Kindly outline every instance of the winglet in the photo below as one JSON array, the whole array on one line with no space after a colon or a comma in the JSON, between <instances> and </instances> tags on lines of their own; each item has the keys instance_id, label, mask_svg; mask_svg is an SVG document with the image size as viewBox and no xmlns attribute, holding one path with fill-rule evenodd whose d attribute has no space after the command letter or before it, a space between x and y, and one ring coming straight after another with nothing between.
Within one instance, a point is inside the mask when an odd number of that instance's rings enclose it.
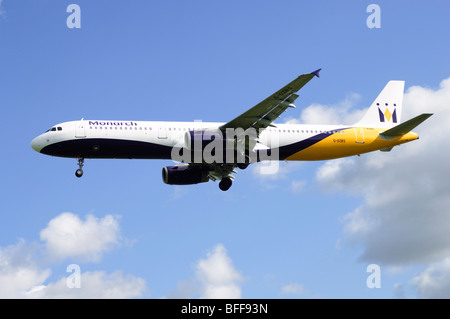
<instances>
[{"instance_id":1,"label":"winglet","mask_svg":"<svg viewBox=\"0 0 450 319\"><path fill-rule=\"evenodd\" d=\"M321 68L311 73L312 74L318 77L319 78L320 78L319 73L321 70Z\"/></svg>"}]
</instances>

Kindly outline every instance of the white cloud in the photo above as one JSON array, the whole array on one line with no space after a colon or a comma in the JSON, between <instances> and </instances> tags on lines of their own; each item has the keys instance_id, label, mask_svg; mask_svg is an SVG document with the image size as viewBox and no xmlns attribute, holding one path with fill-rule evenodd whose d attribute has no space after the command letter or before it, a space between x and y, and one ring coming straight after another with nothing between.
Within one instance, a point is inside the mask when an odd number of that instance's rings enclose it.
<instances>
[{"instance_id":1,"label":"white cloud","mask_svg":"<svg viewBox=\"0 0 450 319\"><path fill-rule=\"evenodd\" d=\"M83 261L98 261L103 253L107 251L113 246L119 244L119 238L120 230L117 216L108 215L101 219L89 214L83 222L77 215L70 213L63 213L50 221L45 229L41 231L40 237L45 243L48 254L53 258L63 259L71 257L80 259Z\"/></svg>"},{"instance_id":2,"label":"white cloud","mask_svg":"<svg viewBox=\"0 0 450 319\"><path fill-rule=\"evenodd\" d=\"M306 295L310 293L305 289L303 285L298 283L290 283L290 284L283 286L281 289L282 294L287 295Z\"/></svg>"},{"instance_id":3,"label":"white cloud","mask_svg":"<svg viewBox=\"0 0 450 319\"><path fill-rule=\"evenodd\" d=\"M162 298L167 299L189 299L198 297L198 296L200 289L200 283L195 279L190 279L188 280L184 280L178 283L177 286L174 291L169 292L166 296Z\"/></svg>"},{"instance_id":4,"label":"white cloud","mask_svg":"<svg viewBox=\"0 0 450 319\"><path fill-rule=\"evenodd\" d=\"M195 296L205 299L236 299L241 298L241 288L239 284L243 281L243 277L234 267L232 261L228 256L225 247L221 244L217 244L211 252L208 252L206 258L199 260L195 266L195 278L183 281L178 284L176 290L168 294L167 298L192 298Z\"/></svg>"},{"instance_id":5,"label":"white cloud","mask_svg":"<svg viewBox=\"0 0 450 319\"><path fill-rule=\"evenodd\" d=\"M414 287L418 294L419 298L433 298L446 299L450 298L450 257L446 257L443 261L429 265L422 273L416 276L411 280L410 284Z\"/></svg>"},{"instance_id":6,"label":"white cloud","mask_svg":"<svg viewBox=\"0 0 450 319\"><path fill-rule=\"evenodd\" d=\"M346 188L340 181L342 177L341 175L343 172L342 168L348 166L352 166L355 160L351 158L341 158L331 161L327 161L317 170L316 175L317 179L328 189L341 190L345 190Z\"/></svg>"},{"instance_id":7,"label":"white cloud","mask_svg":"<svg viewBox=\"0 0 450 319\"><path fill-rule=\"evenodd\" d=\"M394 148L390 153L377 152L357 157L325 162L317 172L317 180L322 187L331 190L355 193L364 196L364 203L344 218L346 235L352 240L364 244L365 251L360 258L367 261L391 264L403 264L423 262L435 262L450 255L450 237L446 235L450 226L450 217L449 210L450 204L448 176L450 176L450 153L445 145L449 145L446 139L450 131L448 124L450 120L450 78L441 82L440 89L434 90L416 86L408 89L404 99L404 120L421 113L434 112L434 116L414 130L422 135L420 140Z\"/></svg>"},{"instance_id":8,"label":"white cloud","mask_svg":"<svg viewBox=\"0 0 450 319\"><path fill-rule=\"evenodd\" d=\"M450 173L450 150L447 138L450 133L450 78L442 81L437 89L414 86L407 89L404 97L403 120L407 120L422 113L435 113L432 117L414 130L420 135L420 140L396 147L389 153L376 152L356 157L325 162L316 172L316 180L323 189L363 196L364 202L343 217L345 240L362 244L363 250L360 260L393 266L428 265L424 271L409 283L413 288L419 297L450 297L450 238L448 234L450 227L450 184L448 180ZM400 295L404 295L406 284L397 284L395 289Z\"/></svg>"},{"instance_id":9,"label":"white cloud","mask_svg":"<svg viewBox=\"0 0 450 319\"><path fill-rule=\"evenodd\" d=\"M243 280L243 279L239 272L234 268L231 260L228 256L225 247L220 244L215 247L213 251L208 253L206 258L199 261L197 265L197 277L202 284L202 289L201 298L228 298L241 298L241 289L238 283Z\"/></svg>"},{"instance_id":10,"label":"white cloud","mask_svg":"<svg viewBox=\"0 0 450 319\"><path fill-rule=\"evenodd\" d=\"M119 236L118 217L109 216L99 219L93 216L88 216L84 222L76 215L69 213L63 213L50 221L48 226L40 234L45 243L37 243L27 244L24 240L20 240L17 244L8 246L4 248L0 247L0 298L129 298L142 296L146 289L145 281L141 278L116 272L109 274L103 271L85 272L81 271L80 276L81 288L68 288L66 276L54 282L48 282L52 275L51 260L41 257L43 249L52 256L57 253L61 254L60 258L79 258L86 261L99 261L102 254L108 249L111 244L117 244ZM104 234L105 239L98 239ZM58 244L58 240L64 242ZM84 246L92 246L88 248Z\"/></svg>"},{"instance_id":11,"label":"white cloud","mask_svg":"<svg viewBox=\"0 0 450 319\"><path fill-rule=\"evenodd\" d=\"M327 106L322 104L314 103L304 109L303 110L299 119L293 118L289 118L284 122L288 124L352 124L357 122L361 118L365 111L366 110L354 110L355 106L360 99L360 95L355 93L351 93L342 101L336 104Z\"/></svg>"},{"instance_id":12,"label":"white cloud","mask_svg":"<svg viewBox=\"0 0 450 319\"><path fill-rule=\"evenodd\" d=\"M34 247L27 246L24 240L20 240L17 244L9 246L5 248L0 248L0 298L23 298L27 297L26 292L31 288L42 284L51 274L51 270L47 268L43 269L37 265Z\"/></svg>"},{"instance_id":13,"label":"white cloud","mask_svg":"<svg viewBox=\"0 0 450 319\"><path fill-rule=\"evenodd\" d=\"M146 290L146 284L144 279L129 275L125 275L119 271L108 274L103 271L94 271L81 273L80 282L80 287L68 287L66 276L56 282L39 286L28 294L30 298L93 298L97 299L106 298L111 299L140 297Z\"/></svg>"}]
</instances>

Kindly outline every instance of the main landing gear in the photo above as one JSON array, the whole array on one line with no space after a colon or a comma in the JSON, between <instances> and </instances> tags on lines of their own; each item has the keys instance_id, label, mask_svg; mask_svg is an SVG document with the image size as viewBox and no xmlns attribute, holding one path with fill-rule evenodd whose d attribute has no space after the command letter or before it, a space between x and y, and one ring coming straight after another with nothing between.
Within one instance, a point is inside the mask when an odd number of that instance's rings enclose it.
<instances>
[{"instance_id":1,"label":"main landing gear","mask_svg":"<svg viewBox=\"0 0 450 319\"><path fill-rule=\"evenodd\" d=\"M75 173L76 177L80 178L81 176L82 178L83 173L82 166L83 168L84 162L84 158L78 158L78 164L79 168L77 169Z\"/></svg>"},{"instance_id":2,"label":"main landing gear","mask_svg":"<svg viewBox=\"0 0 450 319\"><path fill-rule=\"evenodd\" d=\"M219 187L222 191L226 191L230 188L232 184L232 180L228 177L223 177L219 183Z\"/></svg>"}]
</instances>

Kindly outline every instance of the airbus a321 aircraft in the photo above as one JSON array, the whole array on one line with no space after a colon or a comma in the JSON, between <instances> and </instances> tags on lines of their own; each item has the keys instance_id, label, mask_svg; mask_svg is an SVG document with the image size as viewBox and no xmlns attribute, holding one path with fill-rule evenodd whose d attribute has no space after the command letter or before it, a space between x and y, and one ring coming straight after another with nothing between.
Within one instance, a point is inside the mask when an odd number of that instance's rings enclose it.
<instances>
[{"instance_id":1,"label":"airbus a321 aircraft","mask_svg":"<svg viewBox=\"0 0 450 319\"><path fill-rule=\"evenodd\" d=\"M357 155L377 150L389 151L395 146L418 139L418 135L410 131L433 114L424 113L401 123L404 81L389 81L360 121L352 125L325 125L273 124L275 120L287 109L295 107L293 103L299 97L296 93L315 76L319 77L320 69L310 73L301 75L256 105L237 117L226 123L200 122L187 122L84 120L66 122L56 125L32 140L31 145L34 150L47 155L78 159L77 177L82 177L85 158L150 159L171 159L181 163L175 165L164 167L162 171L163 182L173 185L185 185L206 182L210 180L219 181L219 188L224 191L228 190L231 186L236 168L244 169L251 163L262 161L303 161L326 160Z\"/></svg>"}]
</instances>

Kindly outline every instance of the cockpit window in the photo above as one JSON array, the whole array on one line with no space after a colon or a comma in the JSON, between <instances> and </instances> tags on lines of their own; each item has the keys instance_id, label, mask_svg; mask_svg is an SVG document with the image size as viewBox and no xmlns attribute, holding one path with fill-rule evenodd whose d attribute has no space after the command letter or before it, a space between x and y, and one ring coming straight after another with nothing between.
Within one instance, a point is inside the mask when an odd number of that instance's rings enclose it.
<instances>
[{"instance_id":1,"label":"cockpit window","mask_svg":"<svg viewBox=\"0 0 450 319\"><path fill-rule=\"evenodd\" d=\"M53 127L49 129L45 132L53 131L51 132L56 131L62 131L62 127Z\"/></svg>"}]
</instances>

